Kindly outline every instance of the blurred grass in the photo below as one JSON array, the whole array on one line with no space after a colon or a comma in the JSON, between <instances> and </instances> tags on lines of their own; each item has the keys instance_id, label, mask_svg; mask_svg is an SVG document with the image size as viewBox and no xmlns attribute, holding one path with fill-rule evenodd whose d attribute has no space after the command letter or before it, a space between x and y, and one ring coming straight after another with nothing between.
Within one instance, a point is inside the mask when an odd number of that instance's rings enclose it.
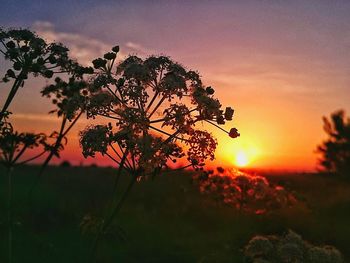
<instances>
[{"instance_id":1,"label":"blurred grass","mask_svg":"<svg viewBox=\"0 0 350 263\"><path fill-rule=\"evenodd\" d=\"M292 229L302 235L304 239L316 244L330 244L339 248L346 257L346 262L350 262L350 183L332 177L313 174L281 175L268 176L271 182L282 184L305 202L290 208L274 211L266 215L252 215L242 214L229 207L217 203L208 196L201 195L191 181L191 174L177 172L157 177L153 180L139 182L133 189L109 234L102 240L98 253L98 262L236 262L244 262L241 250L248 240L255 234L281 234L288 229ZM111 168L83 167L49 167L33 195L29 199L27 193L38 170L35 166L17 167L14 176L15 227L14 246L14 262L87 262L93 235L82 234L79 226L84 216L88 214L99 217L105 214L107 204L111 197L115 171ZM5 171L0 169L0 262L6 262L7 237L6 230L6 182ZM129 178L123 176L119 189L124 189ZM119 234L114 233L117 228L121 228Z\"/></svg>"}]
</instances>

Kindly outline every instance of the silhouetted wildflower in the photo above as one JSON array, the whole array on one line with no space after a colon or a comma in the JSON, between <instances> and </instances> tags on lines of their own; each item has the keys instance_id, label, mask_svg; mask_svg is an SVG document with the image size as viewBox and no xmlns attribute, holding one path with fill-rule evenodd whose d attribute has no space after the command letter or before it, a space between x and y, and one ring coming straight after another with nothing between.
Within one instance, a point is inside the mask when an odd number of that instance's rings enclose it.
<instances>
[{"instance_id":1,"label":"silhouetted wildflower","mask_svg":"<svg viewBox=\"0 0 350 263\"><path fill-rule=\"evenodd\" d=\"M272 209L286 207L294 204L296 201L295 197L281 186L271 186L266 178L256 175L252 176L238 171L225 170L219 166L217 170L219 174L215 174L214 172L204 172L205 176L201 175L194 176L199 188L202 193L210 194L215 199L222 202L224 204L230 205L238 209L257 214L262 214L267 212Z\"/></svg>"},{"instance_id":2,"label":"silhouetted wildflower","mask_svg":"<svg viewBox=\"0 0 350 263\"><path fill-rule=\"evenodd\" d=\"M276 236L272 235L266 236L256 236L252 238L244 248L244 253L249 262L260 262L283 263L290 263L294 262L307 263L343 263L344 261L341 253L335 248L331 246L315 246L303 240L301 236L290 230L283 236Z\"/></svg>"},{"instance_id":3,"label":"silhouetted wildflower","mask_svg":"<svg viewBox=\"0 0 350 263\"><path fill-rule=\"evenodd\" d=\"M144 60L136 56L129 56L114 67L117 53L120 49L116 48L99 58L95 59L93 63L96 71L89 87L89 93L86 108L88 117L103 116L113 120L110 131L111 141L100 148L96 147L96 143L93 136L89 136L89 127L82 135L81 143L85 157L99 151L107 156L129 171L137 172L138 176L152 174L168 166L168 161L173 162L180 158L185 157L194 168L200 169L207 159L213 160L217 143L210 133L196 129L196 123L213 120L222 125L227 120L232 120L233 110L228 106L224 112L219 101L213 97L214 91L212 87L204 87L198 73L186 69L166 56L152 56ZM124 137L118 137L118 131L128 131ZM90 127L91 132L96 132L96 127ZM235 136L229 135L236 138L239 134L235 128ZM176 153L170 149L177 149ZM103 129L98 132L108 131ZM125 159L122 163L123 156Z\"/></svg>"}]
</instances>

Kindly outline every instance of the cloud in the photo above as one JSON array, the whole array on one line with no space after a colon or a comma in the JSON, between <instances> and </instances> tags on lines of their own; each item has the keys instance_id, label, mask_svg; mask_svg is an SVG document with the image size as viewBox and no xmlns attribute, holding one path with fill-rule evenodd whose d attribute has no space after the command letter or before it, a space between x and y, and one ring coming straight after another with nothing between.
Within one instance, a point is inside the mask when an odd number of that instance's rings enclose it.
<instances>
[{"instance_id":1,"label":"cloud","mask_svg":"<svg viewBox=\"0 0 350 263\"><path fill-rule=\"evenodd\" d=\"M55 26L51 22L43 21L38 21L33 24L32 28L38 35L44 39L49 42L59 42L68 47L70 51L70 55L80 63L87 66L91 65L91 61L96 58L103 56L103 54L111 50L111 49L115 44L107 43L101 40L89 37L82 34L64 32L60 32L56 30ZM123 59L130 53L135 53L144 56L152 51L135 42L126 41L124 45L122 45L121 50L118 55L119 55L119 59Z\"/></svg>"},{"instance_id":2,"label":"cloud","mask_svg":"<svg viewBox=\"0 0 350 263\"><path fill-rule=\"evenodd\" d=\"M38 121L36 120L52 122L57 122L57 116L55 115L42 114L26 113L17 113L12 116L11 117L15 119L26 120L32 121L33 120Z\"/></svg>"},{"instance_id":3,"label":"cloud","mask_svg":"<svg viewBox=\"0 0 350 263\"><path fill-rule=\"evenodd\" d=\"M33 24L32 28L38 35L44 39L49 42L59 42L68 47L70 51L71 56L75 59L80 63L84 65L91 65L91 61L96 58L101 56L105 53L109 51L113 45L111 45L100 40L85 36L81 34L62 32L58 32L53 24L49 22L43 21L38 21ZM124 57L123 52L119 56Z\"/></svg>"},{"instance_id":4,"label":"cloud","mask_svg":"<svg viewBox=\"0 0 350 263\"><path fill-rule=\"evenodd\" d=\"M128 49L132 54L134 52L139 54L142 55L153 53L154 52L150 52L152 51L148 49L139 44L132 42L126 42L125 45L126 49L127 47Z\"/></svg>"}]
</instances>

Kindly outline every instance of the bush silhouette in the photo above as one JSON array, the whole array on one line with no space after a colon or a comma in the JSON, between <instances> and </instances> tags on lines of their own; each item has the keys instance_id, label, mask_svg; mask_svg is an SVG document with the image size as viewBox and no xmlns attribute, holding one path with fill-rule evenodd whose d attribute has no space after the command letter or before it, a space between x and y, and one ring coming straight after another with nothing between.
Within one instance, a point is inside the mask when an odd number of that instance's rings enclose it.
<instances>
[{"instance_id":1,"label":"bush silhouette","mask_svg":"<svg viewBox=\"0 0 350 263\"><path fill-rule=\"evenodd\" d=\"M281 186L270 184L266 178L258 175L251 175L238 171L224 169L221 167L217 167L217 174L214 170L205 171L194 176L194 181L198 186L201 193L206 194L217 201L218 201L218 204L224 204L245 212L259 214L263 214L275 209L293 206L298 200L289 192Z\"/></svg>"},{"instance_id":2,"label":"bush silhouette","mask_svg":"<svg viewBox=\"0 0 350 263\"><path fill-rule=\"evenodd\" d=\"M289 230L284 236L269 235L265 236L258 235L252 238L244 248L244 253L248 262L255 263L269 262L272 263L289 263L293 262L316 263L343 263L344 261L341 252L333 246L326 245L322 246L316 246L302 239L302 237L293 231Z\"/></svg>"},{"instance_id":3,"label":"bush silhouette","mask_svg":"<svg viewBox=\"0 0 350 263\"><path fill-rule=\"evenodd\" d=\"M342 109L331 114L331 118L329 119L323 116L324 129L328 136L328 139L318 146L317 150L322 156L320 160L320 164L326 171L342 175L347 175L350 171L350 119L346 117L345 113Z\"/></svg>"}]
</instances>

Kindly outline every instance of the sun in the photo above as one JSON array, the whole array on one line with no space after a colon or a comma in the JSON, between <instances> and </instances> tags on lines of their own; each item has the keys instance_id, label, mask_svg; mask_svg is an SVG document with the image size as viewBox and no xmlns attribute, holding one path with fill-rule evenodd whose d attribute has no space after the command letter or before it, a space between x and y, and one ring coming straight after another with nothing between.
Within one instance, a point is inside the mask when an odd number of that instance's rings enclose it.
<instances>
[{"instance_id":1,"label":"sun","mask_svg":"<svg viewBox=\"0 0 350 263\"><path fill-rule=\"evenodd\" d=\"M248 156L244 151L240 150L240 152L239 150L235 156L235 158L234 163L239 167L244 167L248 165L249 164L249 160Z\"/></svg>"},{"instance_id":2,"label":"sun","mask_svg":"<svg viewBox=\"0 0 350 263\"><path fill-rule=\"evenodd\" d=\"M228 166L232 166L238 168L247 168L247 167L251 168L256 165L259 158L261 151L260 143L252 139L245 139L239 138L236 140L225 140L219 145L218 152L218 163L223 163Z\"/></svg>"}]
</instances>

